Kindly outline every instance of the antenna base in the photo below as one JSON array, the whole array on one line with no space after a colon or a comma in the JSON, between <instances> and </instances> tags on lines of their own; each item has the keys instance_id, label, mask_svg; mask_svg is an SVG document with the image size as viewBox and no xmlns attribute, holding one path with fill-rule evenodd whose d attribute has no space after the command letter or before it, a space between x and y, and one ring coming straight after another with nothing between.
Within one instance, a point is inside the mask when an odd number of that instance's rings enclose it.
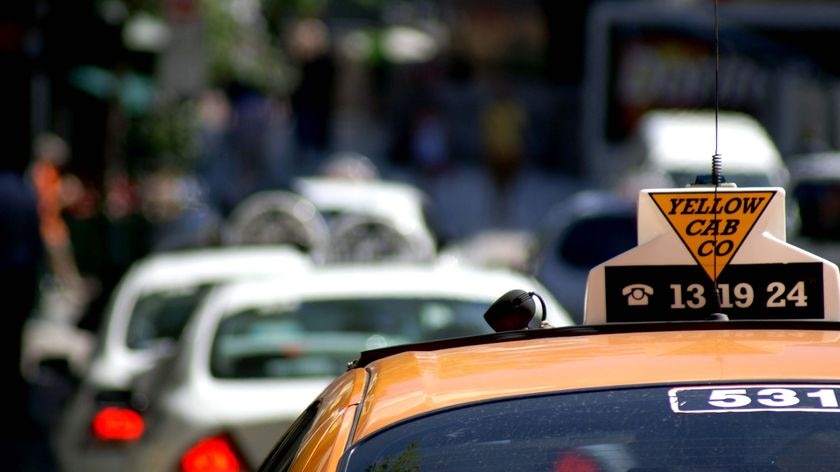
<instances>
[{"instance_id":1,"label":"antenna base","mask_svg":"<svg viewBox=\"0 0 840 472\"><path fill-rule=\"evenodd\" d=\"M715 186L712 175L696 175L694 183L687 185L690 187L713 187ZM726 182L724 175L718 176L719 180L718 186L722 187L733 188L737 187L736 183L732 182Z\"/></svg>"}]
</instances>

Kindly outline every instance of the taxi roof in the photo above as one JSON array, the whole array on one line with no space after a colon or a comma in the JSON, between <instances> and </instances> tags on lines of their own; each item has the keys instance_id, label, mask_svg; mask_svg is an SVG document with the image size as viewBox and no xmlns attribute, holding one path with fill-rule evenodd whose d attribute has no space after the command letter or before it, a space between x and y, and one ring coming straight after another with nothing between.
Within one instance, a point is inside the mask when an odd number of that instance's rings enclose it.
<instances>
[{"instance_id":1,"label":"taxi roof","mask_svg":"<svg viewBox=\"0 0 840 472\"><path fill-rule=\"evenodd\" d=\"M758 321L716 321L712 322L638 323L558 328L479 336L455 346L455 340L413 346L390 356L389 349L369 351L367 359L364 354L354 366L366 368L370 378L354 440L360 439L390 424L415 415L460 404L496 398L566 390L673 383L713 382L779 381L837 382L840 377L840 324L832 322Z\"/></svg>"},{"instance_id":2,"label":"taxi roof","mask_svg":"<svg viewBox=\"0 0 840 472\"><path fill-rule=\"evenodd\" d=\"M541 287L536 280L525 274L501 267L489 268L443 262L404 262L400 261L373 264L359 263L314 266L304 274L299 274L294 279L268 280L243 284L236 287L238 293L231 298L242 302L255 304L285 297L293 297L298 294L316 298L320 295L331 297L344 295L402 293L435 293L468 296L478 294L501 293L515 284L531 289Z\"/></svg>"},{"instance_id":3,"label":"taxi roof","mask_svg":"<svg viewBox=\"0 0 840 472\"><path fill-rule=\"evenodd\" d=\"M420 189L404 182L375 179L365 179L359 180L320 176L318 177L299 177L294 180L293 185L294 190L313 203L321 212L348 212L358 214L368 214L380 217L397 224L400 229L414 229L424 225L424 207L427 198Z\"/></svg>"},{"instance_id":4,"label":"taxi roof","mask_svg":"<svg viewBox=\"0 0 840 472\"><path fill-rule=\"evenodd\" d=\"M136 262L125 276L126 284L137 283L152 289L189 285L222 279L228 279L241 275L274 274L295 272L308 269L314 265L310 256L289 245L257 245L253 246L226 246L190 249L168 252L155 253Z\"/></svg>"}]
</instances>

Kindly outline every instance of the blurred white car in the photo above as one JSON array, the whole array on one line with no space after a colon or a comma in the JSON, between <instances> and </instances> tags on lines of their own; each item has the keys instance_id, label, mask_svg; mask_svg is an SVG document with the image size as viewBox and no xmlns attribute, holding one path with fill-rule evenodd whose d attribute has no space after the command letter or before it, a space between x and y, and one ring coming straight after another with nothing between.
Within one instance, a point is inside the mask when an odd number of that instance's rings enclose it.
<instances>
[{"instance_id":1,"label":"blurred white car","mask_svg":"<svg viewBox=\"0 0 840 472\"><path fill-rule=\"evenodd\" d=\"M118 426L119 418L109 418L106 407L126 396L135 377L147 371L172 352L187 321L204 296L214 287L237 279L286 276L293 277L310 269L312 263L307 255L293 248L284 246L260 246L198 249L155 254L135 263L116 287L103 316L101 331L97 335L97 344L77 389L65 407L54 438L59 463L63 472L113 470L122 463L121 440L120 433L100 428L104 425Z\"/></svg>"},{"instance_id":2,"label":"blurred white car","mask_svg":"<svg viewBox=\"0 0 840 472\"><path fill-rule=\"evenodd\" d=\"M644 187L683 187L695 182L695 177L710 175L712 170L712 159L715 149L719 149L722 174L728 182L734 182L740 187L765 186L786 186L789 178L789 172L778 148L762 124L751 116L741 112L705 110L660 109L647 112L641 119L637 128L629 140L625 160L628 165L620 175L631 182L638 180ZM627 189L628 195L634 198L639 188Z\"/></svg>"},{"instance_id":3,"label":"blurred white car","mask_svg":"<svg viewBox=\"0 0 840 472\"><path fill-rule=\"evenodd\" d=\"M146 399L145 429L130 453L131 467L122 471L199 471L201 464L217 463L216 472L254 470L282 432L331 380L342 373L360 351L421 341L492 332L482 315L495 299L513 288L536 292L544 298L548 322L555 326L571 325L571 319L553 297L534 278L508 270L467 267L443 263L383 263L372 265L319 266L297 278L244 282L221 287L209 296L184 333L181 349L173 362L162 364L138 383L135 393Z\"/></svg>"},{"instance_id":4,"label":"blurred white car","mask_svg":"<svg viewBox=\"0 0 840 472\"><path fill-rule=\"evenodd\" d=\"M238 204L228 219L222 236L227 244L293 244L306 251L318 262L332 262L427 261L434 258L437 250L436 236L427 221L428 199L422 191L407 183L376 178L352 178L319 175L295 178L291 190L265 190L253 194Z\"/></svg>"},{"instance_id":5,"label":"blurred white car","mask_svg":"<svg viewBox=\"0 0 840 472\"><path fill-rule=\"evenodd\" d=\"M431 260L436 254L436 236L428 221L430 200L420 189L408 183L381 179L353 179L325 176L313 176L296 178L292 186L294 191L313 203L326 220L330 229L332 245L327 256L329 261L350 262L367 259Z\"/></svg>"},{"instance_id":6,"label":"blurred white car","mask_svg":"<svg viewBox=\"0 0 840 472\"><path fill-rule=\"evenodd\" d=\"M323 262L329 243L330 235L326 220L312 202L293 192L282 190L267 190L254 193L238 204L227 218L222 235L224 243L228 245L291 245L309 254L312 259L319 262Z\"/></svg>"},{"instance_id":7,"label":"blurred white car","mask_svg":"<svg viewBox=\"0 0 840 472\"><path fill-rule=\"evenodd\" d=\"M528 252L534 243L534 234L531 230L490 228L450 242L440 250L440 258L452 258L472 264L493 267L504 267L525 272L528 268Z\"/></svg>"}]
</instances>

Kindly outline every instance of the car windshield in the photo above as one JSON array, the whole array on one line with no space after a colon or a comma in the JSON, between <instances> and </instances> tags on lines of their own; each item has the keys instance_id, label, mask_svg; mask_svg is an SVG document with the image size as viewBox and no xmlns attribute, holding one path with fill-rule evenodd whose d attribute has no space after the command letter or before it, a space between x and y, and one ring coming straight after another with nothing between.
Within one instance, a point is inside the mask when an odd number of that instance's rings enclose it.
<instances>
[{"instance_id":1,"label":"car windshield","mask_svg":"<svg viewBox=\"0 0 840 472\"><path fill-rule=\"evenodd\" d=\"M817 385L786 388L731 388L687 390L676 394L668 387L635 388L511 398L471 405L414 418L378 433L355 446L345 455L340 470L347 472L413 472L417 471L456 472L568 472L577 471L600 472L714 472L733 471L774 472L834 470L840 459L840 434L834 389ZM732 408L740 401L754 394L774 411ZM704 395L706 399L717 396L723 408L706 410L697 407ZM812 407L821 401L824 408L795 408L797 398Z\"/></svg>"},{"instance_id":2,"label":"car windshield","mask_svg":"<svg viewBox=\"0 0 840 472\"><path fill-rule=\"evenodd\" d=\"M151 292L141 295L135 304L131 316L126 341L128 348L136 350L142 350L162 340L175 340L179 338L190 315L195 309L212 286L212 284L199 285L168 290Z\"/></svg>"},{"instance_id":3,"label":"car windshield","mask_svg":"<svg viewBox=\"0 0 840 472\"><path fill-rule=\"evenodd\" d=\"M482 317L490 302L439 298L429 299L405 298L369 298L310 301L297 304L241 311L230 314L220 323L214 339L211 357L211 373L218 378L266 378L270 377L295 378L338 375L346 370L348 364L363 350L408 343L492 332Z\"/></svg>"}]
</instances>

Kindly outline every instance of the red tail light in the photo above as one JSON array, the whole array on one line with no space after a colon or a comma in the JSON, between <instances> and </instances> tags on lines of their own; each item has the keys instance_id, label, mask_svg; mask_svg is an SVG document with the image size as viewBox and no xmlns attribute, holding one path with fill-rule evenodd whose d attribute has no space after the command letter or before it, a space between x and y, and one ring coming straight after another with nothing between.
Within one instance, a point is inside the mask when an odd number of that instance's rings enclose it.
<instances>
[{"instance_id":1,"label":"red tail light","mask_svg":"<svg viewBox=\"0 0 840 472\"><path fill-rule=\"evenodd\" d=\"M554 472L598 472L601 470L597 462L585 455L574 451L567 451L556 462L554 468Z\"/></svg>"},{"instance_id":2,"label":"red tail light","mask_svg":"<svg viewBox=\"0 0 840 472\"><path fill-rule=\"evenodd\" d=\"M112 441L130 441L138 439L143 434L144 428L144 421L141 415L136 411L129 408L110 406L98 411L94 417L92 424L94 436L99 440Z\"/></svg>"},{"instance_id":3,"label":"red tail light","mask_svg":"<svg viewBox=\"0 0 840 472\"><path fill-rule=\"evenodd\" d=\"M181 460L181 472L242 472L246 471L242 457L229 437L225 435L207 438L197 443L185 453Z\"/></svg>"}]
</instances>

